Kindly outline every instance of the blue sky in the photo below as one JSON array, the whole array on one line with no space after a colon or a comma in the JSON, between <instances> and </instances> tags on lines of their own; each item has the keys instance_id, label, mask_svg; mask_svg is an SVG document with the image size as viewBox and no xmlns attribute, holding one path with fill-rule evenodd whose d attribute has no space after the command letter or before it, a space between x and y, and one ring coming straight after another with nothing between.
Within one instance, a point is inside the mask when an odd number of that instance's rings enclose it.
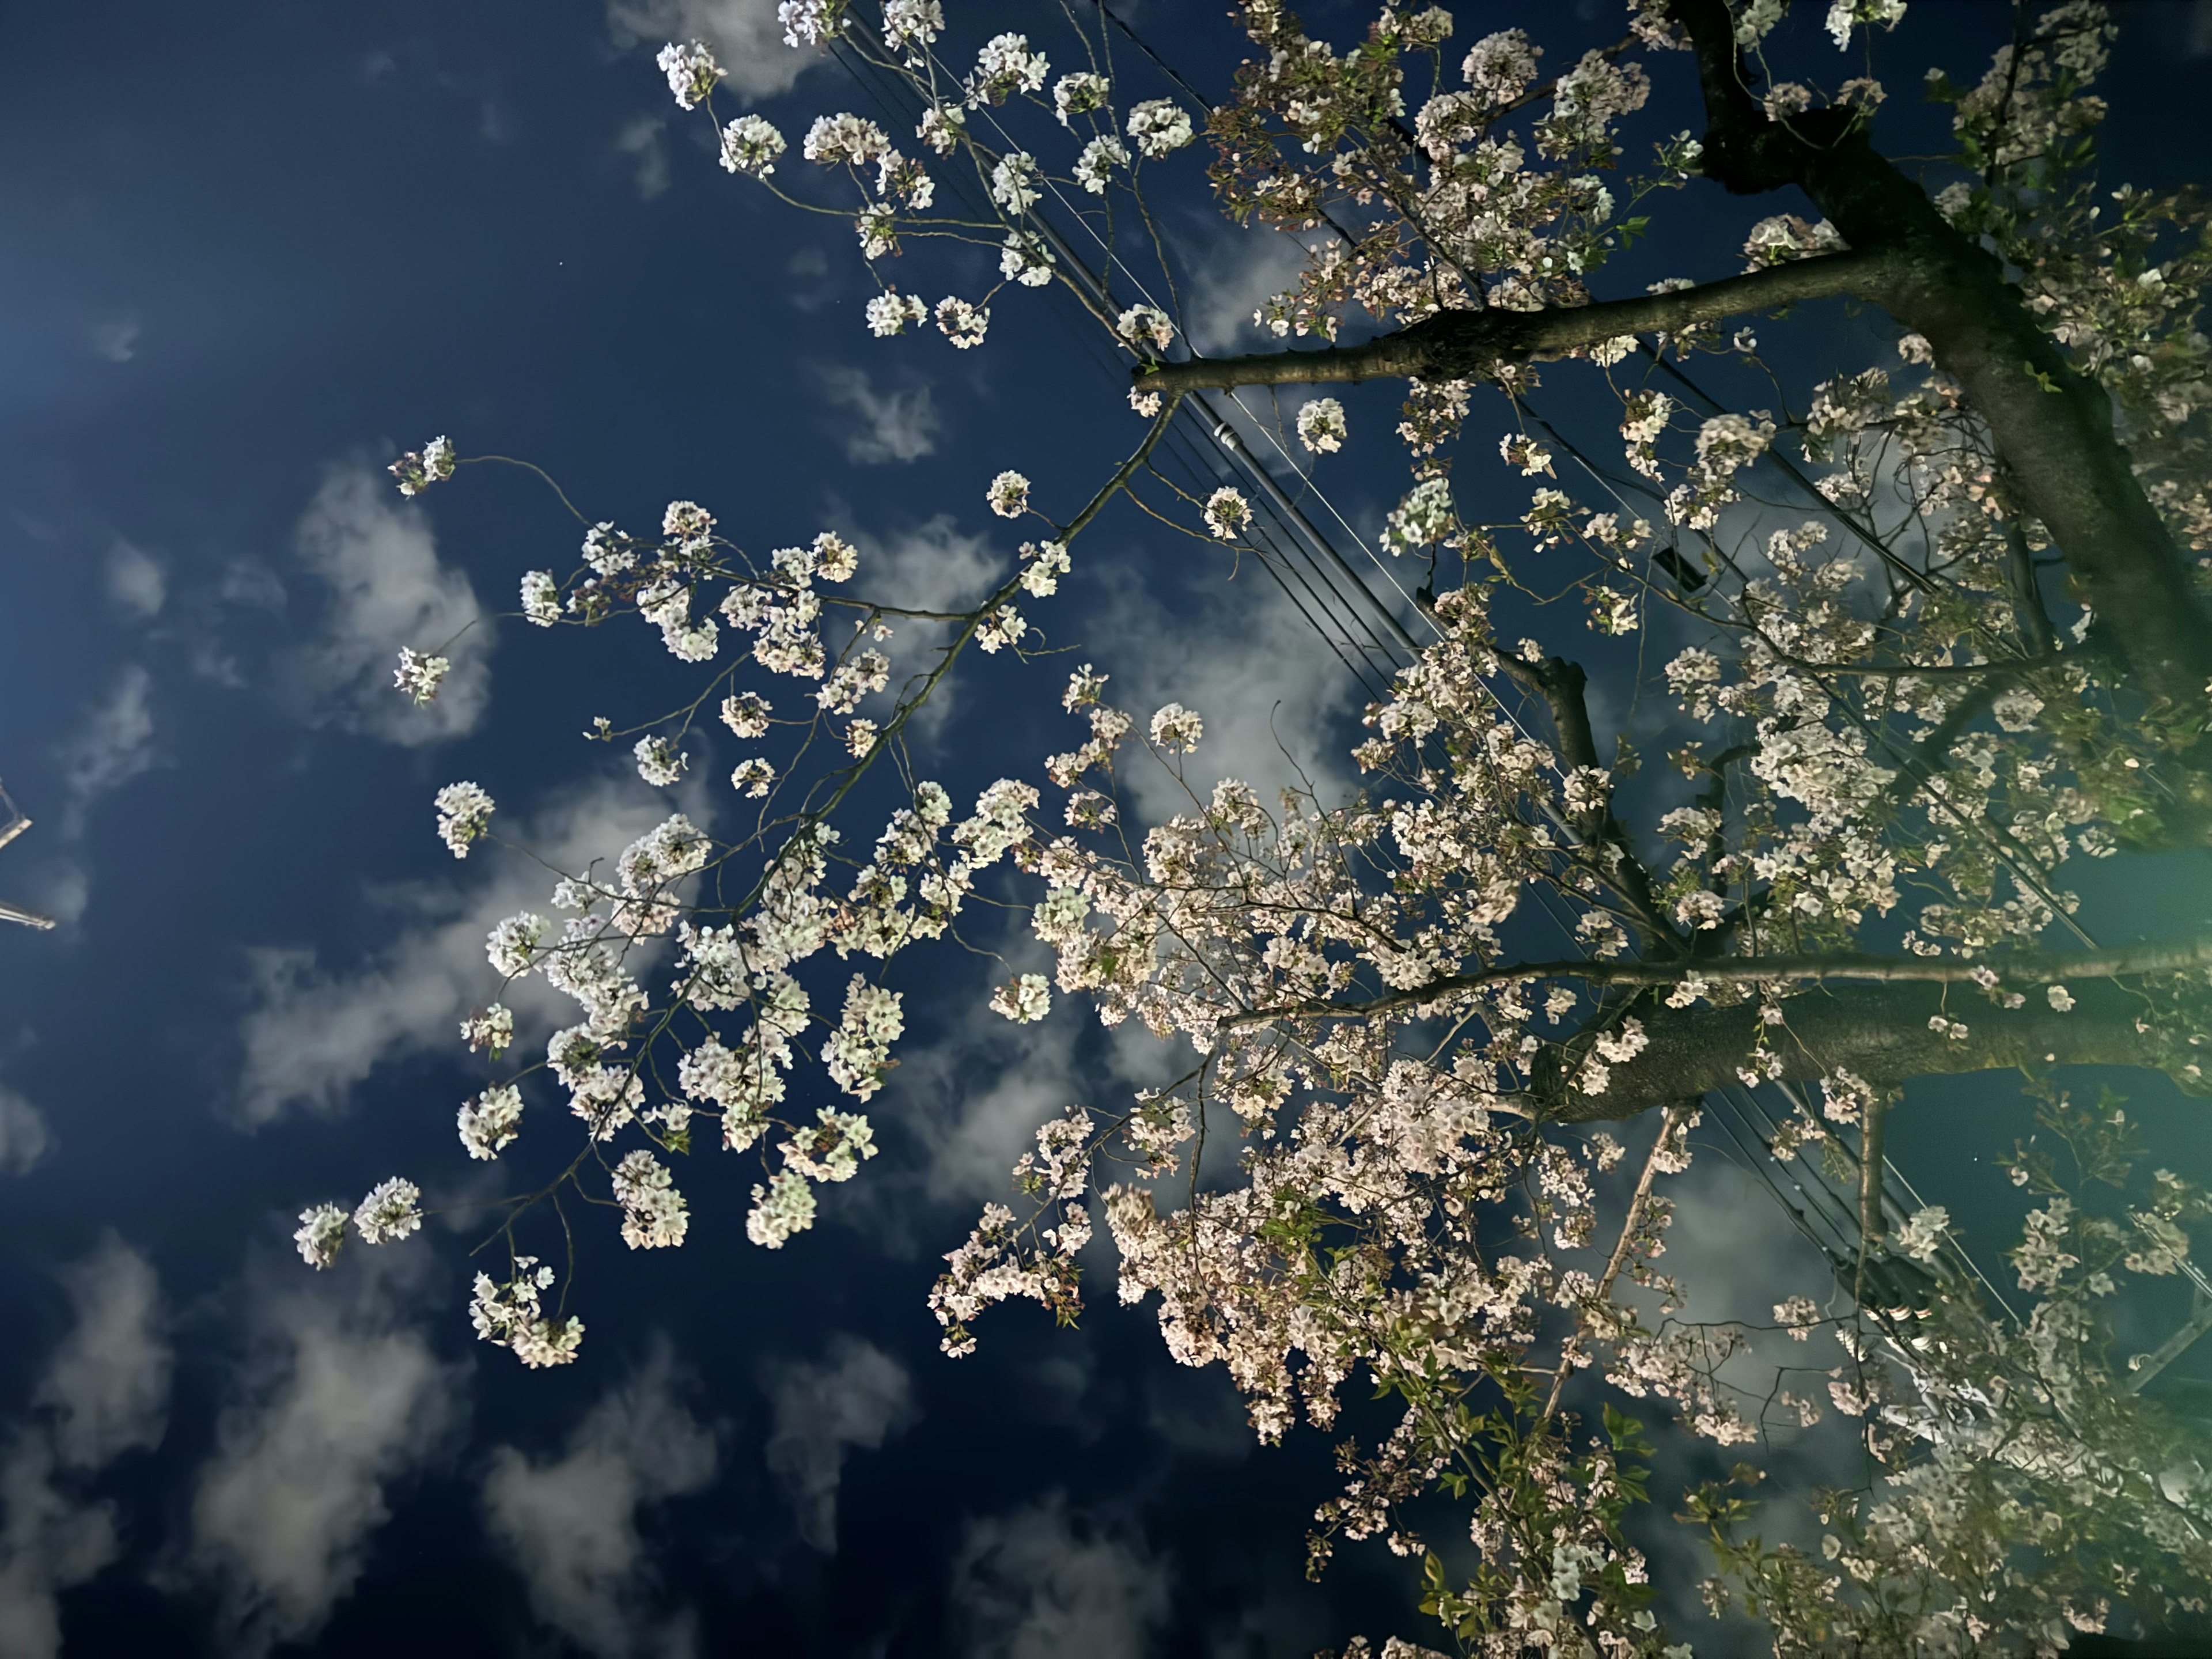
<instances>
[{"instance_id":1,"label":"blue sky","mask_svg":"<svg viewBox=\"0 0 2212 1659\"><path fill-rule=\"evenodd\" d=\"M1048 303L1010 295L982 351L865 335L866 282L842 220L808 222L718 169L650 62L675 23L755 41L733 82L788 131L856 94L759 30L762 0L342 8L240 0L224 7L11 8L0 35L0 777L38 825L0 857L0 896L59 915L58 930L0 939L0 1652L182 1651L983 1654L1279 1654L1420 1629L1410 1573L1376 1547L1347 1550L1318 1586L1302 1579L1304 1519L1332 1486L1324 1437L1255 1449L1224 1378L1170 1364L1146 1312L1100 1306L1074 1334L1009 1310L958 1365L938 1357L926 1289L1035 1126L1079 1093L1126 1091L1165 1061L1065 1009L1030 1031L976 1014L1000 964L953 952L905 972L914 1036L876 1115L886 1152L783 1252L748 1246L738 1174L689 1174L696 1220L683 1251L632 1256L605 1230L584 1245L585 1359L539 1375L471 1340L462 1309L470 1231L448 1228L312 1277L289 1251L296 1210L400 1170L447 1190L467 1180L451 1117L484 1074L451 1037L489 991L482 933L544 884L512 863L453 864L431 835L430 793L454 777L482 780L541 848L609 856L670 808L581 730L658 713L690 682L641 631L550 636L504 620L520 571L572 560L574 526L526 476L481 467L409 507L379 469L434 433L545 466L589 517L642 526L684 495L762 549L838 528L912 594L957 598L1009 566L1016 537L983 508L984 483L1007 466L1072 507L1133 437L1121 388ZM1338 780L1361 696L1338 660L1258 574L1125 514L1104 521L1048 627L1150 705L1176 696L1210 716L1209 766L1266 774L1292 755ZM1067 743L1056 666L998 659L965 667L922 750L957 799ZM2142 14L2113 71L2115 177L2172 178L2203 131L2201 104L2180 101L2202 7ZM1285 258L1211 222L1194 152L1164 216L1220 349ZM1236 44L1215 11L1149 0L1126 11L1204 89L1224 88ZM391 653L476 618L440 703L417 714L388 690ZM1331 484L1363 535L1398 489L1397 459L1379 451ZM1691 1248L1721 1276L1784 1235L1736 1212ZM1977 68L1997 11L1958 5L1934 44ZM1612 6L1547 14L1556 57L1614 33ZM1684 222L1719 230L1759 216L1698 189ZM1462 7L1460 39L1529 19L1527 7ZM1319 4L1309 15L1342 33L1360 8ZM1693 118L1668 64L1660 100ZM1695 274L1732 269L1725 240Z\"/></svg>"}]
</instances>

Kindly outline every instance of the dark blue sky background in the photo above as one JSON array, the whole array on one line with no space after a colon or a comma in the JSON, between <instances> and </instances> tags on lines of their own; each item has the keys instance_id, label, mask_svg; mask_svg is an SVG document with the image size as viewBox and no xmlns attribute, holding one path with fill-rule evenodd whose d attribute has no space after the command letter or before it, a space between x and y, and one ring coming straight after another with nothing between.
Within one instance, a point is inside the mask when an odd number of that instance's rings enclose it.
<instances>
[{"instance_id":1,"label":"dark blue sky background","mask_svg":"<svg viewBox=\"0 0 2212 1659\"><path fill-rule=\"evenodd\" d=\"M575 527L523 474L476 468L406 512L376 468L434 434L544 465L589 517L649 526L670 497L696 497L759 550L840 526L912 593L958 594L1011 560L1017 536L983 510L984 483L1011 465L1064 518L1135 437L1121 386L1046 299L1008 292L981 351L865 336L866 282L843 220L808 221L718 169L615 6L225 1L0 9L0 772L37 827L0 856L0 896L61 915L55 933L0 933L0 1653L47 1653L51 1612L69 1652L374 1652L1276 1655L1422 1629L1407 1565L1354 1546L1318 1586L1301 1578L1305 1516L1333 1488L1325 1437L1255 1449L1226 1380L1169 1364L1146 1310L1099 1305L1073 1334L1019 1307L986 1320L976 1358L942 1361L924 1294L1036 1124L1086 1093L1103 1102L1164 1062L1065 1007L1030 1033L975 1013L1000 967L948 951L894 974L910 993L906 1062L873 1111L886 1152L780 1254L744 1242L746 1171L704 1158L682 1172L696 1218L683 1251L633 1255L596 1215L582 1227L583 1360L540 1375L471 1340L463 1310L470 1232L449 1228L310 1277L287 1240L297 1209L399 1171L445 1194L471 1181L451 1121L481 1077L451 1034L490 990L483 926L544 893L519 862L453 864L430 833L434 787L475 777L540 846L610 856L669 805L579 732L599 713L627 724L689 696L690 678L639 629L554 635L487 621L436 715L414 717L388 689L391 650L445 618L509 607L521 570L573 562ZM1360 698L1336 658L1249 569L1121 514L1081 544L1076 580L1035 619L1119 677L1133 708L1179 697L1209 715L1208 765L1280 775L1269 722L1304 764L1339 781ZM2109 85L2111 176L2170 183L2203 151L2202 7L2137 7ZM1063 667L968 665L923 757L958 799L1071 741L1056 700ZM1217 350L1288 262L1211 222L1194 151L1162 215ZM1659 204L1686 226L1603 283L1733 270L1742 228L1771 210L1699 186ZM1237 44L1215 8L1148 0L1127 14L1205 92L1224 89ZM1458 6L1458 40L1523 24L1559 64L1618 32L1614 8L1492 4ZM2004 9L1917 6L1916 39L1884 52L1898 89L1931 57L1977 74ZM1788 1239L1723 1168L1695 1176L1729 1204L1683 1253L1723 1277ZM830 64L791 77L780 44L739 73L793 141L817 110L871 107ZM1402 476L1382 441L1332 463L1332 497L1368 536ZM1696 123L1677 59L1636 139ZM2135 878L2106 899L2112 933L2166 926ZM2212 908L2194 864L2158 887L2160 908ZM685 810L728 811L708 738ZM958 9L962 51L1024 9ZM1943 1137L1899 1115L1899 1155L1936 1157ZM1346 400L1378 439L1395 397L1374 388ZM1310 21L1349 39L1366 8L1321 3ZM1939 149L1925 116L1905 111L1893 148ZM773 7L699 0L726 27ZM959 291L957 261L907 285ZM566 1150L547 1121L525 1154ZM1834 342L1866 362L1867 324Z\"/></svg>"}]
</instances>

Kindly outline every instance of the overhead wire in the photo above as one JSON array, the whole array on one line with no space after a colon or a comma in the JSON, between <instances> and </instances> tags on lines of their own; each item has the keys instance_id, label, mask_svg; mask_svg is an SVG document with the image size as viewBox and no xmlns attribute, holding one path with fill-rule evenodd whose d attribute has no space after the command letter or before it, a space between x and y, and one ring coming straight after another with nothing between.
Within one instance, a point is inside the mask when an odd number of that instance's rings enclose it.
<instances>
[{"instance_id":1,"label":"overhead wire","mask_svg":"<svg viewBox=\"0 0 2212 1659\"><path fill-rule=\"evenodd\" d=\"M1298 539L1279 524L1273 535L1259 526L1252 538L1256 559L1303 622L1323 641L1371 697L1381 693L1357 659L1366 655L1344 623L1331 615L1331 599L1341 599L1323 586L1319 591L1276 543L1285 540L1296 548ZM881 70L863 54L839 52L840 60L883 112L912 116L912 109L898 110L902 101L886 92ZM1219 483L1219 475L1205 467L1187 434L1172 431L1170 441L1183 465L1186 479L1194 484L1203 476ZM1101 353L1092 331L1073 326L1063 308L1054 308L1056 319L1090 358L1112 374L1118 367ZM956 173L950 186L975 206L972 182Z\"/></svg>"},{"instance_id":2,"label":"overhead wire","mask_svg":"<svg viewBox=\"0 0 2212 1659\"><path fill-rule=\"evenodd\" d=\"M1275 533L1253 537L1261 563L1305 625L1317 634L1370 696L1380 695L1362 665L1372 654L1395 669L1396 655L1376 635L1370 617L1378 621L1409 658L1420 649L1392 606L1386 605L1343 556L1333 536L1319 529L1273 478L1269 465L1250 451L1234 422L1201 396L1193 396L1193 426L1211 443L1217 463L1225 455L1262 488L1255 509L1273 520ZM1780 1165L1772 1146L1778 1126L1747 1090L1740 1106L1723 1089L1708 1096L1722 1106L1722 1127L1799 1231L1833 1264L1854 1249L1857 1216L1823 1180L1809 1189ZM1260 416L1233 387L1224 395L1255 432L1261 434L1287 474L1363 551L1387 586L1439 638L1443 630L1376 554L1309 469L1287 450L1272 422ZM1148 285L1048 176L1044 186L1097 246L1109 272L1118 271L1145 302L1158 304ZM1127 21L1098 0L1098 10L1203 112L1207 106L1193 88ZM1220 466L1206 466L1191 432L1180 424L1170 431L1173 458L1190 483L1223 477ZM1540 426L1625 509L1629 505L1602 472L1547 419L1537 415ZM1056 224L1033 211L1031 216L1068 268L1087 278L1090 271ZM1122 363L1100 349L1091 331L1073 327L1063 308L1059 318L1094 363L1118 374ZM1486 682L1484 690L1500 714L1524 736L1530 735L1516 713ZM1540 884L1539 901L1565 937L1571 928ZM1962 1262L2000 1303L2004 1299L1963 1250ZM1893 1163L1885 1159L1886 1170L1917 1204L1919 1197ZM1711 398L1662 359L1664 367L1704 401ZM987 109L986 119L1009 145L1013 138ZM1276 544L1279 539L1303 555L1304 569ZM1824 1240L1813 1223L1815 1214L1835 1237ZM1354 622L1368 639L1364 647L1351 634ZM972 183L962 177L955 186L969 194ZM1783 1181L1805 1202L1793 1205ZM848 58L856 79L870 78ZM1093 284L1088 290L1101 302L1105 294ZM871 86L880 105L892 102Z\"/></svg>"}]
</instances>

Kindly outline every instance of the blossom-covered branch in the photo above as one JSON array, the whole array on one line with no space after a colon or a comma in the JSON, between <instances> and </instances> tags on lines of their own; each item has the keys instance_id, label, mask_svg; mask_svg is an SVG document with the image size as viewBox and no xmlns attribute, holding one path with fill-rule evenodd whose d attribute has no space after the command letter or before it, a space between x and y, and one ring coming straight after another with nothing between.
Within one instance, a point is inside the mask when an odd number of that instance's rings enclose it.
<instances>
[{"instance_id":1,"label":"blossom-covered branch","mask_svg":"<svg viewBox=\"0 0 2212 1659\"><path fill-rule=\"evenodd\" d=\"M1358 1018L1446 1001L1452 994L1495 985L1567 979L1594 986L1670 987L1686 982L1754 985L1831 981L1996 986L2007 981L2039 987L2078 981L2183 971L2212 965L2212 934L2147 942L2106 950L2069 952L2013 951L1978 957L1878 955L1848 951L1667 960L1571 958L1516 963L1455 975L1358 1002L1320 1002L1257 1009L1224 1023L1241 1026L1287 1017Z\"/></svg>"},{"instance_id":2,"label":"blossom-covered branch","mask_svg":"<svg viewBox=\"0 0 2212 1659\"><path fill-rule=\"evenodd\" d=\"M1844 295L1879 299L1899 272L1899 259L1881 250L1821 255L1693 286L1573 307L1443 311L1401 330L1356 344L1296 351L1143 364L1133 373L1139 391L1182 392L1202 388L1353 382L1387 378L1438 381L1485 380L1516 365L1549 361L1645 333L1678 334L1692 328L1812 300Z\"/></svg>"}]
</instances>

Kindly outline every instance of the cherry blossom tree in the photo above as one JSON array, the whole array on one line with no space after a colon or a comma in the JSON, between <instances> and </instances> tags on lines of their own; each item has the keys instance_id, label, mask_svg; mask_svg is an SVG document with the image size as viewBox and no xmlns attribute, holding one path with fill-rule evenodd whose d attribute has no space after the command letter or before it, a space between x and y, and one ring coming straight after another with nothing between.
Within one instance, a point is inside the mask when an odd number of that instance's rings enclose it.
<instances>
[{"instance_id":1,"label":"cherry blossom tree","mask_svg":"<svg viewBox=\"0 0 2212 1659\"><path fill-rule=\"evenodd\" d=\"M672 42L659 59L678 106L714 125L721 167L802 212L847 218L878 285L868 330L987 347L994 309L1054 289L1124 356L1133 436L1085 501L1046 503L1012 471L978 484L992 511L1034 530L1002 585L968 611L929 613L869 598L865 561L836 533L757 556L703 505L677 500L654 534L587 520L578 566L521 578L527 623L591 629L635 614L699 675L693 702L601 738L629 744L647 783L674 787L702 720L750 744L711 833L679 814L489 939L496 975L542 975L580 1010L534 1063L459 1108L470 1158L532 1144L525 1102L556 1091L584 1130L568 1162L499 1208L505 1267L476 1280L476 1328L532 1366L574 1359L584 1327L542 1244L562 1196L614 1210L631 1249L681 1245L690 1215L673 1176L701 1134L759 1163L748 1234L776 1249L813 1224L817 1187L858 1175L905 1014L883 964L926 941L992 939L978 879L1010 862L1057 971L1010 977L991 1007L1032 1022L1061 994L1187 1046L1182 1079L1124 1103L1070 1103L948 1263L931 1302L956 1357L991 1304L1028 1297L1072 1322L1103 1221L1125 1303L1152 1303L1176 1359L1227 1368L1262 1440L1337 1423L1355 1383L1390 1399L1390 1425L1347 1440L1312 1550L1372 1535L1425 1564L1426 1609L1464 1651L1673 1655L1635 1528L1652 1445L1624 1399L1724 1447L1759 1447L1772 1419L1847 1425L1867 1475L1817 1499L1819 1550L1761 1542L1746 1492L1709 1485L1685 1500L1718 1562L1706 1599L1765 1620L1779 1653L2057 1651L2075 1631L2147 1631L2206 1609L2212 1492L2190 1427L2142 1390L2207 1320L2149 1354L2122 1353L2117 1311L2189 1282L2207 1194L2153 1162L2121 1103L2081 1103L2063 1066L2136 1067L2201 1095L2212 935L2110 943L2070 887L2084 866L2212 842L2212 650L2203 204L2101 178L2094 145L2112 23L2091 0L2021 5L1994 62L1911 76L1948 112L1953 154L1907 169L1875 143L1902 0L1838 0L1793 33L1784 0L1635 0L1617 44L1552 68L1522 29L1461 40L1446 11L1389 6L1360 39L1315 40L1278 0L1237 7L1252 52L1218 109L1153 87L1106 11L1072 3L1042 35L959 42L938 0L787 0L791 47L836 54L914 127L825 112L795 145L762 116L720 110L712 52ZM959 809L916 765L907 727L969 650L1026 655L1088 529L1110 506L1239 550L1328 469L1390 446L1323 391L1274 420L1234 392L1394 381L1407 474L1374 550L1414 592L1387 620L1407 648L1366 719L1353 799L1222 783L1158 823L1134 821L1133 769L1183 775L1206 711L1123 709L1091 665L1066 679L1071 746ZM1702 1112L1735 1090L1785 1103L1764 1152L1854 1191L1859 1243L1837 1276L1775 1307L1808 1363L1752 1376L1744 1328L1694 1322L1661 1262ZM1909 1083L2001 1068L2027 1079L2010 1172L2028 1201L2007 1293L1978 1279L1940 1205L1903 1210L1884 1173L1886 1117ZM1311 258L1255 317L1277 348L1225 359L1192 348L1175 251L1154 204L1206 156L1218 206L1254 234L1297 231ZM1629 245L1662 235L1695 179L1746 199L1726 247L1663 244L1706 276L1623 285L1607 273ZM301 1217L308 1261L417 1230L422 1194L401 1178ZM1245 480L1192 493L1155 464L1170 425L1204 401ZM1664 708L1662 755L1601 739L1592 672ZM497 838L492 794L458 781L439 793L437 830L458 858ZM997 283L938 298L902 286L939 245L993 252ZM1479 1548L1473 1577L1455 1577L1415 1529L1442 1494ZM410 495L483 463L441 437L392 469ZM1646 131L1649 95L1668 76L1698 88L1700 131ZM400 690L434 697L445 662L432 642L402 654ZM496 1056L516 1036L497 1000L461 1028ZM1486 520L1471 503L1500 498L1498 465L1527 509ZM1877 361L1808 372L1870 337Z\"/></svg>"}]
</instances>

